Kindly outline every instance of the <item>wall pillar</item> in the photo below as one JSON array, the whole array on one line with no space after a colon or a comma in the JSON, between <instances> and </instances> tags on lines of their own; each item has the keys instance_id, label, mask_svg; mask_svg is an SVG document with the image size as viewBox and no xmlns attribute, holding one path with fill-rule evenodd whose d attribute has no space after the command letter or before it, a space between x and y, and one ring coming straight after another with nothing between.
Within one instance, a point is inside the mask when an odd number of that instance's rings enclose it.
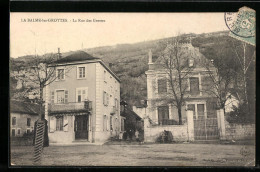
<instances>
[{"instance_id":1,"label":"wall pillar","mask_svg":"<svg viewBox=\"0 0 260 172\"><path fill-rule=\"evenodd\" d=\"M188 141L194 141L194 126L193 115L193 111L188 110L187 112L186 110L187 121L187 125L188 137Z\"/></svg>"},{"instance_id":2,"label":"wall pillar","mask_svg":"<svg viewBox=\"0 0 260 172\"><path fill-rule=\"evenodd\" d=\"M147 116L145 117L144 118L144 142L145 142L149 141L147 140L150 134L150 124L151 126L149 119L149 117Z\"/></svg>"},{"instance_id":3,"label":"wall pillar","mask_svg":"<svg viewBox=\"0 0 260 172\"><path fill-rule=\"evenodd\" d=\"M226 136L225 138L226 135L225 134L225 123L224 114L224 110L222 109L218 110L217 111L218 126L220 136L220 140L225 140Z\"/></svg>"}]
</instances>

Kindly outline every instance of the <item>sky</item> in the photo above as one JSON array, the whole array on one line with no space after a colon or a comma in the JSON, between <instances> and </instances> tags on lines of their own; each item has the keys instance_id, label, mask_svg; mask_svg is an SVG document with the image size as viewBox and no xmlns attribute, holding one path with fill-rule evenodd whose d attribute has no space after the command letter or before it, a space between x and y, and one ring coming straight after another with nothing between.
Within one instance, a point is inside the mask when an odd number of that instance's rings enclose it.
<instances>
[{"instance_id":1,"label":"sky","mask_svg":"<svg viewBox=\"0 0 260 172\"><path fill-rule=\"evenodd\" d=\"M179 33L193 33L197 34L228 30L224 20L224 13L10 13L10 56L14 58L21 56L38 54L39 55L47 53L57 53L58 46L62 52L74 51L84 48L89 48L127 43L133 43L170 37L175 36ZM64 19L68 22L52 22L53 19ZM46 21L44 22L32 22L31 19L41 19ZM102 20L106 22L94 22L94 20Z\"/></svg>"}]
</instances>

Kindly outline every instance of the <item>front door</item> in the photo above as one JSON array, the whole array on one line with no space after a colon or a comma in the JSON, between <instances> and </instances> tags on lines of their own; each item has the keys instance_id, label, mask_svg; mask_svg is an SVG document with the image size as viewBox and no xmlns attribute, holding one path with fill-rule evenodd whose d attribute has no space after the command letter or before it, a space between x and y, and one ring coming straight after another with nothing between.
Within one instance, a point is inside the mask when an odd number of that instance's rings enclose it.
<instances>
[{"instance_id":1,"label":"front door","mask_svg":"<svg viewBox=\"0 0 260 172\"><path fill-rule=\"evenodd\" d=\"M88 139L88 116L86 115L78 115L80 116L75 116L75 127L74 125L75 133L75 139Z\"/></svg>"}]
</instances>

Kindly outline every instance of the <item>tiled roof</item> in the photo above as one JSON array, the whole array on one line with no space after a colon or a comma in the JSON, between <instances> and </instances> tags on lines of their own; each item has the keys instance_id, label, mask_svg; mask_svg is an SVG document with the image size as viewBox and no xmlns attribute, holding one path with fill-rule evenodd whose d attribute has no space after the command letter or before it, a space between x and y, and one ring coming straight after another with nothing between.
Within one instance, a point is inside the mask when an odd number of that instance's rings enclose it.
<instances>
[{"instance_id":1,"label":"tiled roof","mask_svg":"<svg viewBox=\"0 0 260 172\"><path fill-rule=\"evenodd\" d=\"M55 62L58 63L65 63L79 61L92 60L99 59L101 58L94 57L87 53L83 51L76 51L76 52L72 54L60 59Z\"/></svg>"},{"instance_id":2,"label":"tiled roof","mask_svg":"<svg viewBox=\"0 0 260 172\"><path fill-rule=\"evenodd\" d=\"M17 113L31 114L38 115L40 111L40 106L37 104L22 102L21 101L11 100L10 103L10 112Z\"/></svg>"}]
</instances>

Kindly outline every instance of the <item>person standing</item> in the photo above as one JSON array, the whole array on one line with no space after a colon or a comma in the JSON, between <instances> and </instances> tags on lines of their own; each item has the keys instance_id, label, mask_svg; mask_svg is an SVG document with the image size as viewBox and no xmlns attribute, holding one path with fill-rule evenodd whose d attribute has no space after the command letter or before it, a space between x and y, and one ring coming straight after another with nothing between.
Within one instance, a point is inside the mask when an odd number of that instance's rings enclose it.
<instances>
[{"instance_id":1,"label":"person standing","mask_svg":"<svg viewBox=\"0 0 260 172\"><path fill-rule=\"evenodd\" d=\"M139 131L137 129L135 132L136 141L139 141Z\"/></svg>"}]
</instances>

